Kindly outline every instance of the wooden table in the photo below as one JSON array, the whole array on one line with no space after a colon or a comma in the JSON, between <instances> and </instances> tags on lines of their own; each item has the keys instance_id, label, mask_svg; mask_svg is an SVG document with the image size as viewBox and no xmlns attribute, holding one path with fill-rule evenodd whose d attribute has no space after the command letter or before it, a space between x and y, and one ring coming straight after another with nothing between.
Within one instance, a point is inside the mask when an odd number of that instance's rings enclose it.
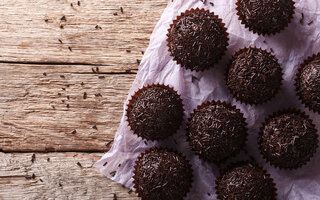
<instances>
[{"instance_id":1,"label":"wooden table","mask_svg":"<svg viewBox=\"0 0 320 200\"><path fill-rule=\"evenodd\" d=\"M6 1L2 0L0 4L0 143L0 199L121 199L134 200L139 198L127 189L101 175L92 165L111 147L105 144L112 141L123 111L123 103L137 71L139 61L148 44L150 35L168 0L14 0Z\"/></svg>"}]
</instances>

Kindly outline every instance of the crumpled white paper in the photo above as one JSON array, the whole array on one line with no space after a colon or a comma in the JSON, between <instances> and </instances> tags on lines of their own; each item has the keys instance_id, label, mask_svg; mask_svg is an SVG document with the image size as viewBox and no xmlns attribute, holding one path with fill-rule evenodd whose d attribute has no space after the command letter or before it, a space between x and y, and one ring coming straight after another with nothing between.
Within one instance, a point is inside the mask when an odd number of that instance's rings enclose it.
<instances>
[{"instance_id":1,"label":"crumpled white paper","mask_svg":"<svg viewBox=\"0 0 320 200\"><path fill-rule=\"evenodd\" d=\"M320 52L320 0L295 0L296 6L294 18L287 28L280 33L272 36L261 36L254 34L244 27L238 19L235 8L235 0L207 0L205 4L199 0L171 0L152 33L150 43L145 53L136 77L124 106L124 113L128 100L135 91L148 84L161 83L174 87L183 98L186 119L196 106L208 100L218 100L230 102L242 111L247 120L249 131L249 138L246 148L247 152L271 174L278 190L278 199L285 200L320 200L320 149L308 164L297 170L287 171L276 169L263 160L257 146L257 133L260 126L266 116L282 108L295 107L306 112L320 131L320 118L319 114L311 112L302 105L295 94L294 81L297 68L308 56ZM212 69L202 72L192 72L181 67L173 60L168 51L166 38L167 30L174 19L182 12L192 8L205 8L217 14L226 25L230 40L226 56ZM173 137L159 143L145 141L133 134L128 126L125 115L123 114L120 125L116 134L112 148L94 165L106 176L132 189L133 185L132 173L135 160L140 153L154 145L172 147L186 155L194 167L194 180L193 187L185 199L192 200L215 200L215 180L219 173L219 168L213 164L203 162L192 153L185 140L185 123ZM284 80L280 91L275 98L265 104L257 106L248 106L235 101L227 90L224 81L224 75L226 64L233 53L240 49L249 46L255 46L264 49L273 50L284 71ZM250 159L246 154L242 153L232 160ZM178 141L178 145L174 144L174 140ZM213 7L210 2L214 3Z\"/></svg>"}]
</instances>

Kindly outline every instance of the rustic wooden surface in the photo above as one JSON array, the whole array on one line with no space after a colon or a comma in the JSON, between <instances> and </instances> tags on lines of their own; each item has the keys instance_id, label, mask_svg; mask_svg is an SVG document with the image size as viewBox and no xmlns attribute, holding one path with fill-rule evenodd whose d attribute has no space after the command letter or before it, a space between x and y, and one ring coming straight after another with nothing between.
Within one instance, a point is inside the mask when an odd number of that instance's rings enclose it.
<instances>
[{"instance_id":1,"label":"rustic wooden surface","mask_svg":"<svg viewBox=\"0 0 320 200\"><path fill-rule=\"evenodd\" d=\"M168 0L82 0L78 1L72 0L13 0L11 1L0 1L0 152L0 199L114 199L114 194L120 199L137 199L133 193L129 194L128 190L109 180L91 166L102 156L102 152L106 151L111 147L104 145L112 141L123 111L123 103L134 78L144 51L148 44L150 35ZM32 153L36 155L35 162L31 162ZM82 167L78 166L76 162L80 162ZM46 161L50 156L50 162Z\"/></svg>"}]
</instances>

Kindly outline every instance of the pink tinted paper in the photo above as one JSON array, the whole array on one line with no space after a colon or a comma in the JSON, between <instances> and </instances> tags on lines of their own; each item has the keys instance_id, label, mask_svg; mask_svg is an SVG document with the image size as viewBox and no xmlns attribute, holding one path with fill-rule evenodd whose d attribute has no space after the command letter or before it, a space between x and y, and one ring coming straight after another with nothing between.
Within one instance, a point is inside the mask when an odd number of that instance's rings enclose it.
<instances>
[{"instance_id":1,"label":"pink tinted paper","mask_svg":"<svg viewBox=\"0 0 320 200\"><path fill-rule=\"evenodd\" d=\"M126 121L125 112L126 105L132 94L143 86L154 83L161 83L171 86L181 94L184 104L186 119L196 106L208 100L217 100L226 101L238 107L244 114L247 120L249 131L249 138L246 148L247 152L270 173L276 184L278 191L278 199L285 200L320 200L320 151L318 151L308 164L298 170L286 171L276 169L272 167L262 159L257 146L257 133L260 126L266 116L282 108L295 107L306 112L320 131L320 114L312 113L301 104L295 94L294 83L295 74L300 63L309 56L320 51L320 0L295 0L296 6L294 18L287 28L280 33L272 36L260 36L251 32L242 25L238 19L235 8L235 0L207 0L205 4L199 0L170 0L151 36L150 43L144 55L135 80L131 88L127 99L124 105L124 111L119 128L116 133L113 146L95 165L104 175L132 189L133 185L132 173L135 160L140 153L154 145L171 147L181 152L188 157L194 168L194 184L186 199L191 200L199 199L208 200L215 200L215 180L219 173L219 168L212 164L202 162L190 150L186 141L184 123L178 133L172 137L159 143L142 140L132 133ZM226 56L213 69L202 72L192 72L177 65L168 52L166 31L178 14L192 8L205 8L218 15L226 25L230 40ZM284 80L281 90L277 96L267 103L259 106L250 106L239 103L232 98L226 88L224 78L226 64L235 51L248 46L254 46L273 51L281 64L284 74ZM249 159L245 152L230 161ZM302 19L302 12L305 17ZM214 3L213 7L210 2ZM178 142L177 146L174 141Z\"/></svg>"}]
</instances>

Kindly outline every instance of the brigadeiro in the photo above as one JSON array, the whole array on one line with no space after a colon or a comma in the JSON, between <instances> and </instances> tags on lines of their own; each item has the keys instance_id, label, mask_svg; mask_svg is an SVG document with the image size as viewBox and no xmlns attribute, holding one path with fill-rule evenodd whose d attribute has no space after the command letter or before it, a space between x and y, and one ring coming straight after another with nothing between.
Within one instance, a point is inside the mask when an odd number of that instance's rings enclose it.
<instances>
[{"instance_id":1,"label":"brigadeiro","mask_svg":"<svg viewBox=\"0 0 320 200\"><path fill-rule=\"evenodd\" d=\"M290 109L277 112L267 118L261 128L258 140L259 148L264 158L272 165L281 169L296 169L306 164L315 153L318 146L318 135L315 126L306 114L294 109Z\"/></svg>"},{"instance_id":2,"label":"brigadeiro","mask_svg":"<svg viewBox=\"0 0 320 200\"><path fill-rule=\"evenodd\" d=\"M287 27L293 17L294 11L294 0L237 0L236 6L238 16L241 21L249 30L259 34L266 35L274 34L279 32Z\"/></svg>"},{"instance_id":3,"label":"brigadeiro","mask_svg":"<svg viewBox=\"0 0 320 200\"><path fill-rule=\"evenodd\" d=\"M239 152L245 144L247 137L247 131L245 119L240 111L230 104L223 102L210 101L197 107L191 115L188 123L187 132L188 141L192 149L201 159L218 164Z\"/></svg>"},{"instance_id":4,"label":"brigadeiro","mask_svg":"<svg viewBox=\"0 0 320 200\"><path fill-rule=\"evenodd\" d=\"M228 35L221 19L213 13L206 10L197 8L195 9L187 10L175 19L168 30L167 38L169 50L174 60L184 68L197 71L202 71L214 66L220 59L224 55L228 45Z\"/></svg>"},{"instance_id":5,"label":"brigadeiro","mask_svg":"<svg viewBox=\"0 0 320 200\"><path fill-rule=\"evenodd\" d=\"M143 200L182 200L186 196L190 189L192 184L193 178L193 171L191 166L186 158L180 154L168 149L160 148L152 148L141 154L138 158L135 165L134 170L134 187L139 196Z\"/></svg>"},{"instance_id":6,"label":"brigadeiro","mask_svg":"<svg viewBox=\"0 0 320 200\"><path fill-rule=\"evenodd\" d=\"M259 48L251 47L239 50L232 58L226 74L226 83L229 90L234 98L243 103L248 104L260 104L264 103L274 97L279 90L281 85L282 79L282 70L278 61L276 57L269 52L266 51Z\"/></svg>"},{"instance_id":7,"label":"brigadeiro","mask_svg":"<svg viewBox=\"0 0 320 200\"><path fill-rule=\"evenodd\" d=\"M320 53L318 53L318 54L308 58L299 68L295 83L297 95L298 95L300 100L311 110L320 114Z\"/></svg>"},{"instance_id":8,"label":"brigadeiro","mask_svg":"<svg viewBox=\"0 0 320 200\"><path fill-rule=\"evenodd\" d=\"M217 198L221 200L276 200L276 189L273 180L267 172L261 167L257 163L242 162L234 165L226 170L216 181L216 188Z\"/></svg>"},{"instance_id":9,"label":"brigadeiro","mask_svg":"<svg viewBox=\"0 0 320 200\"><path fill-rule=\"evenodd\" d=\"M183 105L180 96L174 89L164 85L157 84L144 87L135 93L132 97L127 106L126 114L127 116L127 120L131 129L137 135L144 139L151 140L159 140L164 139L176 133L182 123L184 114Z\"/></svg>"}]
</instances>

